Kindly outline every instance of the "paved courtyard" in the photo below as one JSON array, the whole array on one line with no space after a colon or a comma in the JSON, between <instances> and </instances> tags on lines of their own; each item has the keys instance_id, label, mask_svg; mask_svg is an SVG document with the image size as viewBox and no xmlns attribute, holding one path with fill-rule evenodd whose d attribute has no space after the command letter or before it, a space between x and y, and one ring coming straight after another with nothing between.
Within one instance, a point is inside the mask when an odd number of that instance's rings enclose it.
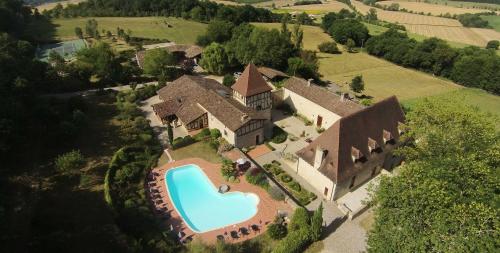
<instances>
[{"instance_id":1,"label":"paved courtyard","mask_svg":"<svg viewBox=\"0 0 500 253\"><path fill-rule=\"evenodd\" d=\"M146 119L150 121L151 126L155 132L163 147L167 147L168 138L167 129L166 125L163 125L159 118L155 114L153 110L152 105L161 102L158 95L156 95L146 100L141 102L140 107ZM189 134L184 126L181 126L173 128L174 139L178 137L183 137Z\"/></svg>"}]
</instances>

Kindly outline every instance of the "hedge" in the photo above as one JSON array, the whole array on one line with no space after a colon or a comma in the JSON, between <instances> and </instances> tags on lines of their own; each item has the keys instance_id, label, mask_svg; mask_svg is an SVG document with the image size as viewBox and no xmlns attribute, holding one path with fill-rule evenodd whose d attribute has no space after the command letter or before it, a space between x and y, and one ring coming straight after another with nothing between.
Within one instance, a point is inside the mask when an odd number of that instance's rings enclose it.
<instances>
[{"instance_id":1,"label":"hedge","mask_svg":"<svg viewBox=\"0 0 500 253\"><path fill-rule=\"evenodd\" d=\"M309 235L310 231L307 227L301 229L289 232L287 236L282 240L278 243L272 252L275 253L299 253L304 251L307 246L311 243L311 239Z\"/></svg>"}]
</instances>

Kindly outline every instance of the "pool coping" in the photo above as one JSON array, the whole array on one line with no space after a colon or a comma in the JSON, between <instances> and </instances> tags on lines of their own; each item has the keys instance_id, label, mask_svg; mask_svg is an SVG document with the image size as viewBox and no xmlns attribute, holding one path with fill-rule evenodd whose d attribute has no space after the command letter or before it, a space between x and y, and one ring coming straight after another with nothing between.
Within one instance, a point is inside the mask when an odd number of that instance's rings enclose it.
<instances>
[{"instance_id":1,"label":"pool coping","mask_svg":"<svg viewBox=\"0 0 500 253\"><path fill-rule=\"evenodd\" d=\"M220 173L221 163L212 163L198 157L191 157L183 159L172 161L156 167L151 172L160 174L154 180L157 184L161 200L169 207L165 212L155 211L155 216L161 219L161 223L167 231L174 233L183 233L179 239L182 243L188 240L199 239L204 242L213 245L219 240L216 236L223 236L226 243L239 243L265 234L268 225L273 222L275 217L278 212L286 212L291 214L296 206L286 201L279 201L272 199L268 192L264 189L258 186L249 183L243 175L239 177L241 182L227 182ZM245 222L203 233L196 233L188 227L181 216L175 208L167 192L164 175L168 170L188 164L196 164L200 167L214 185L222 184L226 184L235 190L246 192L251 192L259 196L260 200L257 214L249 220ZM151 200L152 209L162 208L163 204L159 204ZM242 234L237 231L241 228L247 228L249 233ZM232 237L230 233L234 231L238 232L238 237ZM252 225L258 226L257 231L251 228ZM164 218L168 212L170 218Z\"/></svg>"},{"instance_id":2,"label":"pool coping","mask_svg":"<svg viewBox=\"0 0 500 253\"><path fill-rule=\"evenodd\" d=\"M257 202L255 203L256 213L244 220L229 224L229 225L218 227L208 230L202 231L198 231L192 228L190 224L186 220L186 218L182 215L183 213L178 210L177 206L170 193L169 187L167 183L167 174L175 170L180 168L194 165L196 169L200 171L206 178L215 191L219 194L224 195L224 194L218 192L218 189L210 178L203 170L199 165L193 163L191 164L186 164L171 168L164 173L164 182L167 192L168 196L172 202L172 206L182 219L184 223L190 230L197 234L201 234L233 226L237 224L245 222L251 219L257 215L259 211L258 206L260 202L260 197L256 194L252 192L247 192L249 193L238 191L232 191L226 193L240 193L244 195L253 195L257 198Z\"/></svg>"}]
</instances>

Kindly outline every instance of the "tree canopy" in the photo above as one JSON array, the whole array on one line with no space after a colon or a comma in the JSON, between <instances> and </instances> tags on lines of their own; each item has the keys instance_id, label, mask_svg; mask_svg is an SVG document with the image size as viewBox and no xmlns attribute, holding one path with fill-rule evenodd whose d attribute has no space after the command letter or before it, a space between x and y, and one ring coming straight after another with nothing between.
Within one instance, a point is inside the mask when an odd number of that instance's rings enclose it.
<instances>
[{"instance_id":1,"label":"tree canopy","mask_svg":"<svg viewBox=\"0 0 500 253\"><path fill-rule=\"evenodd\" d=\"M328 31L331 36L339 43L344 44L350 39L351 39L355 42L357 46L362 46L369 37L368 29L360 22L356 20L352 19L336 19L332 24Z\"/></svg>"},{"instance_id":2,"label":"tree canopy","mask_svg":"<svg viewBox=\"0 0 500 253\"><path fill-rule=\"evenodd\" d=\"M221 74L228 68L228 57L223 46L220 44L214 42L204 49L200 63L201 66L210 73Z\"/></svg>"},{"instance_id":3,"label":"tree canopy","mask_svg":"<svg viewBox=\"0 0 500 253\"><path fill-rule=\"evenodd\" d=\"M494 252L499 247L500 215L498 207L500 184L498 173L500 162L500 138L495 126L499 120L491 115L485 114L461 102L461 97L447 99L429 99L417 104L407 115L407 132L403 136L410 142L398 152L405 157L406 162L394 177L384 177L374 195L375 215L375 225L368 237L368 252Z\"/></svg>"},{"instance_id":4,"label":"tree canopy","mask_svg":"<svg viewBox=\"0 0 500 253\"><path fill-rule=\"evenodd\" d=\"M175 65L176 61L174 56L166 50L161 48L157 48L159 49L147 50L144 57L144 73L158 77L166 77L168 74L168 69Z\"/></svg>"}]
</instances>

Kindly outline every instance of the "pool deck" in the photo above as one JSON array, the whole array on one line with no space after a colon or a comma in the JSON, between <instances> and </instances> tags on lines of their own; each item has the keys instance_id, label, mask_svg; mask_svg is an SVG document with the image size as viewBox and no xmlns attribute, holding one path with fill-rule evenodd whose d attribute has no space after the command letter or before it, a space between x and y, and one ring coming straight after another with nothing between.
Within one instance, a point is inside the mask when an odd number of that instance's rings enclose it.
<instances>
[{"instance_id":1,"label":"pool deck","mask_svg":"<svg viewBox=\"0 0 500 253\"><path fill-rule=\"evenodd\" d=\"M234 243L244 241L255 237L263 233L267 230L267 225L272 222L279 211L284 211L291 215L292 213L292 207L288 204L282 201L273 200L269 194L263 189L247 182L244 175L239 176L240 183L230 183L225 181L220 172L220 168L221 164L214 164L199 158L190 158L169 163L157 168L153 169L153 172L161 174L155 180L163 203L166 203L171 218L165 221L167 229L173 226L175 234L182 232L184 235L182 239L188 238L193 239L198 238L207 243L215 243L217 239L217 235L223 235L226 242ZM188 164L195 164L199 166L209 178L216 187L225 184L230 186L230 191L251 192L257 194L260 199L258 206L258 211L256 215L245 222L239 223L204 233L195 233L186 225L181 217L174 207L172 202L169 198L165 183L165 173L170 169ZM235 239L231 238L230 231L238 231L239 227L244 227L248 229L249 235L243 235L239 233L239 238ZM259 233L253 231L248 227L254 224L260 227ZM161 213L157 215L161 218ZM205 218L210 219L210 217Z\"/></svg>"}]
</instances>

